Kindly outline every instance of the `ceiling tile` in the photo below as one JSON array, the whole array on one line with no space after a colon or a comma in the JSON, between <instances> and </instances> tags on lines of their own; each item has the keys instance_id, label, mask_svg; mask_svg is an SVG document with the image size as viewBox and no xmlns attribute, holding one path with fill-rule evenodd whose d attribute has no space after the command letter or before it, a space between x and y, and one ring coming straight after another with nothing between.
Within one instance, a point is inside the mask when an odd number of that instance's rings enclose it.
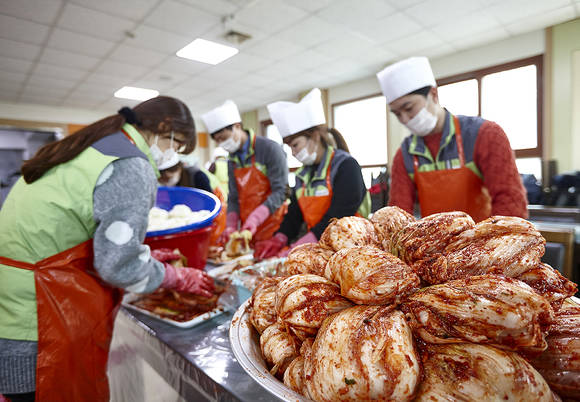
<instances>
[{"instance_id":1,"label":"ceiling tile","mask_svg":"<svg viewBox=\"0 0 580 402\"><path fill-rule=\"evenodd\" d=\"M314 12L319 10L331 4L333 0L285 0L286 3L291 5L302 9L308 12Z\"/></svg>"},{"instance_id":2,"label":"ceiling tile","mask_svg":"<svg viewBox=\"0 0 580 402\"><path fill-rule=\"evenodd\" d=\"M96 92L92 90L81 89L77 88L68 94L68 99L85 99L92 102L103 102L107 100L113 96L113 92L109 91L105 93L101 92Z\"/></svg>"},{"instance_id":3,"label":"ceiling tile","mask_svg":"<svg viewBox=\"0 0 580 402\"><path fill-rule=\"evenodd\" d=\"M0 56L19 59L32 61L35 60L41 48L38 46L10 40L0 38Z\"/></svg>"},{"instance_id":4,"label":"ceiling tile","mask_svg":"<svg viewBox=\"0 0 580 402\"><path fill-rule=\"evenodd\" d=\"M25 88L22 93L23 96L32 97L39 97L43 98L46 97L63 98L70 90L66 88L52 87L40 86L29 82L29 83Z\"/></svg>"},{"instance_id":5,"label":"ceiling tile","mask_svg":"<svg viewBox=\"0 0 580 402\"><path fill-rule=\"evenodd\" d=\"M575 18L576 13L573 5L569 6L560 8L553 10L547 11L537 15L524 18L513 23L506 25L506 30L512 34L518 34L535 30L558 24Z\"/></svg>"},{"instance_id":6,"label":"ceiling tile","mask_svg":"<svg viewBox=\"0 0 580 402\"><path fill-rule=\"evenodd\" d=\"M64 107L79 108L83 108L92 109L96 107L100 104L106 100L101 100L97 101L88 99L83 97L68 97L60 103L60 106Z\"/></svg>"},{"instance_id":7,"label":"ceiling tile","mask_svg":"<svg viewBox=\"0 0 580 402\"><path fill-rule=\"evenodd\" d=\"M247 53L273 60L278 60L286 58L305 50L304 47L292 44L288 42L275 39L265 39L258 42L252 46L245 49Z\"/></svg>"},{"instance_id":8,"label":"ceiling tile","mask_svg":"<svg viewBox=\"0 0 580 402\"><path fill-rule=\"evenodd\" d=\"M403 1L397 0L386 0L391 6L397 10L404 10L423 2L429 1L431 0L407 0ZM504 0L494 0L497 1L506 1Z\"/></svg>"},{"instance_id":9,"label":"ceiling tile","mask_svg":"<svg viewBox=\"0 0 580 402\"><path fill-rule=\"evenodd\" d=\"M63 3L63 0L45 0L41 1L35 0L0 0L0 9L3 14L28 20L44 24L50 24L54 23L59 10Z\"/></svg>"},{"instance_id":10,"label":"ceiling tile","mask_svg":"<svg viewBox=\"0 0 580 402\"><path fill-rule=\"evenodd\" d=\"M434 33L443 40L451 42L457 39L461 39L477 33L494 31L496 29L501 29L498 20L488 12L483 11L470 15L466 15L459 19L453 24L443 24L437 25L431 28Z\"/></svg>"},{"instance_id":11,"label":"ceiling tile","mask_svg":"<svg viewBox=\"0 0 580 402\"><path fill-rule=\"evenodd\" d=\"M457 52L457 49L453 46L449 44L441 44L443 45L435 46L431 47L422 51L422 55L427 56L425 57L431 58L442 57L452 53Z\"/></svg>"},{"instance_id":12,"label":"ceiling tile","mask_svg":"<svg viewBox=\"0 0 580 402\"><path fill-rule=\"evenodd\" d=\"M181 58L176 56L170 58L162 63L156 67L157 70L165 72L174 72L187 75L191 75L199 73L211 67L211 65L204 63L194 61Z\"/></svg>"},{"instance_id":13,"label":"ceiling tile","mask_svg":"<svg viewBox=\"0 0 580 402\"><path fill-rule=\"evenodd\" d=\"M3 89L0 82L0 100L4 102L17 102L20 94L20 91L12 91Z\"/></svg>"},{"instance_id":14,"label":"ceiling tile","mask_svg":"<svg viewBox=\"0 0 580 402\"><path fill-rule=\"evenodd\" d=\"M271 60L250 54L244 53L238 53L238 54L220 64L225 67L234 69L235 70L243 72L250 72L261 69L272 63Z\"/></svg>"},{"instance_id":15,"label":"ceiling tile","mask_svg":"<svg viewBox=\"0 0 580 402\"><path fill-rule=\"evenodd\" d=\"M92 76L80 84L75 88L73 92L78 94L83 93L89 93L94 94L95 97L100 97L104 98L111 97L116 90L120 88L119 83L117 82L104 82L99 77L95 80L94 76Z\"/></svg>"},{"instance_id":16,"label":"ceiling tile","mask_svg":"<svg viewBox=\"0 0 580 402\"><path fill-rule=\"evenodd\" d=\"M15 85L24 83L28 75L22 72L13 72L1 71L0 74L0 82L7 82L11 83Z\"/></svg>"},{"instance_id":17,"label":"ceiling tile","mask_svg":"<svg viewBox=\"0 0 580 402\"><path fill-rule=\"evenodd\" d=\"M4 92L17 93L19 93L23 86L23 82L18 82L6 80L3 77L3 72L0 72L0 94Z\"/></svg>"},{"instance_id":18,"label":"ceiling tile","mask_svg":"<svg viewBox=\"0 0 580 402\"><path fill-rule=\"evenodd\" d=\"M143 66L151 67L157 65L167 57L165 54L150 50L129 46L123 44L118 46L108 57L112 60Z\"/></svg>"},{"instance_id":19,"label":"ceiling tile","mask_svg":"<svg viewBox=\"0 0 580 402\"><path fill-rule=\"evenodd\" d=\"M270 65L263 69L256 71L256 74L261 75L265 77L269 77L273 80L285 79L289 76L295 75L306 70L305 68L300 68L287 62L283 60Z\"/></svg>"},{"instance_id":20,"label":"ceiling tile","mask_svg":"<svg viewBox=\"0 0 580 402\"><path fill-rule=\"evenodd\" d=\"M61 101L62 101L63 97L56 97L48 95L38 94L40 95L31 95L25 94L27 95L23 95L19 98L19 102L22 103L37 104L41 105L56 106L60 105Z\"/></svg>"},{"instance_id":21,"label":"ceiling tile","mask_svg":"<svg viewBox=\"0 0 580 402\"><path fill-rule=\"evenodd\" d=\"M70 2L75 3L84 7L102 12L113 16L120 17L134 21L140 21L145 17L158 2L157 0L124 0L120 1L116 0L100 0L96 1L92 0L70 0Z\"/></svg>"},{"instance_id":22,"label":"ceiling tile","mask_svg":"<svg viewBox=\"0 0 580 402\"><path fill-rule=\"evenodd\" d=\"M65 50L95 57L101 57L108 53L115 45L115 43L105 40L99 39L69 31L60 29L54 29L50 37L48 44L50 47L61 50Z\"/></svg>"},{"instance_id":23,"label":"ceiling tile","mask_svg":"<svg viewBox=\"0 0 580 402\"><path fill-rule=\"evenodd\" d=\"M288 63L301 69L308 70L330 62L335 58L332 57L317 51L310 50L306 50L293 56L287 60Z\"/></svg>"},{"instance_id":24,"label":"ceiling tile","mask_svg":"<svg viewBox=\"0 0 580 402\"><path fill-rule=\"evenodd\" d=\"M123 86L127 85L128 79L125 77L114 75L104 74L95 72L89 75L85 80L83 84L96 85L103 85L107 88L114 88L115 91Z\"/></svg>"},{"instance_id":25,"label":"ceiling tile","mask_svg":"<svg viewBox=\"0 0 580 402\"><path fill-rule=\"evenodd\" d=\"M344 29L334 24L328 22L316 16L312 16L298 22L289 28L275 34L274 38L285 41L299 44L308 48L312 47L325 41L330 39L334 36L340 34Z\"/></svg>"},{"instance_id":26,"label":"ceiling tile","mask_svg":"<svg viewBox=\"0 0 580 402\"><path fill-rule=\"evenodd\" d=\"M226 0L213 0L209 1L205 0L176 0L184 4L190 5L203 10L207 12L211 13L217 16L221 16L228 15L234 13L238 10L238 6Z\"/></svg>"},{"instance_id":27,"label":"ceiling tile","mask_svg":"<svg viewBox=\"0 0 580 402\"><path fill-rule=\"evenodd\" d=\"M376 23L366 25L358 28L358 32L373 40L378 43L382 43L400 38L418 32L422 29L422 26L409 17L403 12L398 12L376 21Z\"/></svg>"},{"instance_id":28,"label":"ceiling tile","mask_svg":"<svg viewBox=\"0 0 580 402\"><path fill-rule=\"evenodd\" d=\"M145 74L149 70L145 67L134 64L129 64L115 61L111 60L106 60L98 66L98 67L95 71L95 73L108 75L122 77L128 79L136 79Z\"/></svg>"},{"instance_id":29,"label":"ceiling tile","mask_svg":"<svg viewBox=\"0 0 580 402\"><path fill-rule=\"evenodd\" d=\"M261 87L265 86L270 83L277 78L267 75L263 75L255 71L250 74L248 74L242 77L242 80L247 83L256 87Z\"/></svg>"},{"instance_id":30,"label":"ceiling tile","mask_svg":"<svg viewBox=\"0 0 580 402\"><path fill-rule=\"evenodd\" d=\"M189 6L170 0L166 0L149 15L145 20L146 24L152 26L171 32L186 35L194 39L202 34L214 25L220 24L220 18L196 8Z\"/></svg>"},{"instance_id":31,"label":"ceiling tile","mask_svg":"<svg viewBox=\"0 0 580 402\"><path fill-rule=\"evenodd\" d=\"M99 62L98 58L88 56L76 53L45 47L39 61L48 64L61 66L86 70L91 70Z\"/></svg>"},{"instance_id":32,"label":"ceiling tile","mask_svg":"<svg viewBox=\"0 0 580 402\"><path fill-rule=\"evenodd\" d=\"M244 8L235 14L235 19L244 24L257 27L268 32L276 32L306 17L307 13L305 11L285 3L281 0L264 1L252 2L250 6Z\"/></svg>"},{"instance_id":33,"label":"ceiling tile","mask_svg":"<svg viewBox=\"0 0 580 402\"><path fill-rule=\"evenodd\" d=\"M462 38L455 39L453 42L453 46L458 49L462 50L501 40L508 38L509 34L504 28L496 28L494 30L466 36Z\"/></svg>"},{"instance_id":34,"label":"ceiling tile","mask_svg":"<svg viewBox=\"0 0 580 402\"><path fill-rule=\"evenodd\" d=\"M417 56L421 55L421 52L432 47L437 47L446 44L432 32L426 30L419 33L415 34L393 41L385 43L383 46L390 51L403 57L413 55Z\"/></svg>"},{"instance_id":35,"label":"ceiling tile","mask_svg":"<svg viewBox=\"0 0 580 402\"><path fill-rule=\"evenodd\" d=\"M223 83L228 83L234 81L244 75L244 72L234 70L222 67L218 65L204 71L195 77L197 78L206 79L215 82L217 87Z\"/></svg>"},{"instance_id":36,"label":"ceiling tile","mask_svg":"<svg viewBox=\"0 0 580 402\"><path fill-rule=\"evenodd\" d=\"M130 31L135 27L135 23L129 19L121 18L111 14L107 14L73 4L68 3L65 8L58 22L59 27L91 36L117 42L125 38L125 31Z\"/></svg>"},{"instance_id":37,"label":"ceiling tile","mask_svg":"<svg viewBox=\"0 0 580 402\"><path fill-rule=\"evenodd\" d=\"M313 50L327 55L333 57L341 56L347 57L350 55L358 53L376 46L376 42L364 37L349 33L343 33L343 34L336 36L332 39L321 44L312 49Z\"/></svg>"},{"instance_id":38,"label":"ceiling tile","mask_svg":"<svg viewBox=\"0 0 580 402\"><path fill-rule=\"evenodd\" d=\"M397 54L390 51L383 46L378 46L366 49L362 52L354 55L350 59L356 60L363 66L374 69L380 68L390 62L397 58ZM339 59L336 63L340 63Z\"/></svg>"},{"instance_id":39,"label":"ceiling tile","mask_svg":"<svg viewBox=\"0 0 580 402\"><path fill-rule=\"evenodd\" d=\"M31 61L29 61L12 58L0 56L0 71L12 72L19 73L26 73L29 71L33 64ZM1 81L1 74L0 79Z\"/></svg>"},{"instance_id":40,"label":"ceiling tile","mask_svg":"<svg viewBox=\"0 0 580 402\"><path fill-rule=\"evenodd\" d=\"M73 80L57 79L53 77L50 77L37 73L32 74L27 83L27 86L37 87L49 89L66 90L68 91L78 84L78 80Z\"/></svg>"},{"instance_id":41,"label":"ceiling tile","mask_svg":"<svg viewBox=\"0 0 580 402\"><path fill-rule=\"evenodd\" d=\"M552 0L548 1L540 0L513 0L511 1L505 1L493 6L488 9L502 24L508 24L528 17L537 15L570 5L570 0Z\"/></svg>"},{"instance_id":42,"label":"ceiling tile","mask_svg":"<svg viewBox=\"0 0 580 402\"><path fill-rule=\"evenodd\" d=\"M188 36L183 36L145 25L141 25L133 31L135 37L126 39L125 44L153 50L169 54L174 54L179 50L192 41L192 38Z\"/></svg>"},{"instance_id":43,"label":"ceiling tile","mask_svg":"<svg viewBox=\"0 0 580 402\"><path fill-rule=\"evenodd\" d=\"M357 0L356 5L350 0L339 0L333 2L327 7L321 10L317 14L319 17L331 22L341 25L356 28L372 24L377 20L393 13L394 11L393 7L381 0Z\"/></svg>"},{"instance_id":44,"label":"ceiling tile","mask_svg":"<svg viewBox=\"0 0 580 402\"><path fill-rule=\"evenodd\" d=\"M452 25L458 21L460 17L469 13L475 12L479 10L481 6L477 1L453 0L438 0L436 1L426 1L415 5L405 10L405 14L422 23L425 27L429 27L440 24L447 23Z\"/></svg>"},{"instance_id":45,"label":"ceiling tile","mask_svg":"<svg viewBox=\"0 0 580 402\"><path fill-rule=\"evenodd\" d=\"M160 91L164 91L177 85L187 79L187 75L176 73L164 73L154 68L151 72L142 77L138 80L134 82L134 86L148 88L154 88Z\"/></svg>"},{"instance_id":46,"label":"ceiling tile","mask_svg":"<svg viewBox=\"0 0 580 402\"><path fill-rule=\"evenodd\" d=\"M361 65L358 60L345 58L341 58L338 62L328 64L315 69L314 71L325 76L335 76L340 77L345 76L349 76L349 77L358 72L363 72L369 75L376 73Z\"/></svg>"},{"instance_id":47,"label":"ceiling tile","mask_svg":"<svg viewBox=\"0 0 580 402\"><path fill-rule=\"evenodd\" d=\"M222 24L217 25L202 34L202 38L235 47L241 52L264 39L271 38L272 34L259 29L262 27L254 27L243 24L237 20L228 22L227 27ZM233 30L244 34L250 36L250 39L238 44L230 43L225 37L225 33L229 30Z\"/></svg>"},{"instance_id":48,"label":"ceiling tile","mask_svg":"<svg viewBox=\"0 0 580 402\"><path fill-rule=\"evenodd\" d=\"M50 28L48 26L5 15L0 15L0 37L7 39L40 45L45 41Z\"/></svg>"},{"instance_id":49,"label":"ceiling tile","mask_svg":"<svg viewBox=\"0 0 580 402\"><path fill-rule=\"evenodd\" d=\"M52 77L60 79L69 80L78 80L84 77L87 73L86 71L82 70L64 67L56 66L50 64L42 63L38 63L35 67L33 72L47 77Z\"/></svg>"}]
</instances>

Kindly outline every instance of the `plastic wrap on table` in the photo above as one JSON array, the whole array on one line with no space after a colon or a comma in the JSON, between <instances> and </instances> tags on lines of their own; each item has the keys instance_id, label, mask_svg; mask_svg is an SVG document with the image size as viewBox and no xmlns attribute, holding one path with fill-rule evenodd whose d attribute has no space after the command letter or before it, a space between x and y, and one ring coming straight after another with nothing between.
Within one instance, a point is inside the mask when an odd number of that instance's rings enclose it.
<instances>
[{"instance_id":1,"label":"plastic wrap on table","mask_svg":"<svg viewBox=\"0 0 580 402\"><path fill-rule=\"evenodd\" d=\"M115 332L109 360L109 373L112 401L128 401L133 400L146 401L171 400L204 401L208 400L235 401L239 400L258 401L271 400L238 364L230 349L228 335L231 313L225 313L195 327L188 329L177 328L138 313L121 309L115 324ZM178 399L174 399L171 395L178 395Z\"/></svg>"}]
</instances>

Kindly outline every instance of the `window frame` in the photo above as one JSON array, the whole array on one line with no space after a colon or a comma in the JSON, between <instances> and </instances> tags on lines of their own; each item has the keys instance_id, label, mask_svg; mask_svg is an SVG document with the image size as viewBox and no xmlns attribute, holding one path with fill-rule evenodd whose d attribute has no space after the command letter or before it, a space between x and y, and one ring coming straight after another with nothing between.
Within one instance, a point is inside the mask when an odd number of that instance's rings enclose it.
<instances>
[{"instance_id":1,"label":"window frame","mask_svg":"<svg viewBox=\"0 0 580 402\"><path fill-rule=\"evenodd\" d=\"M530 148L514 150L516 158L526 158L537 157L542 158L543 152L543 54L538 55L505 63L442 78L436 80L438 87L445 85L467 80L474 79L478 82L478 116L481 116L482 98L482 80L484 76L491 74L531 65L535 65L537 74L536 78L537 94L536 103L537 101L537 146L534 148Z\"/></svg>"},{"instance_id":2,"label":"window frame","mask_svg":"<svg viewBox=\"0 0 580 402\"><path fill-rule=\"evenodd\" d=\"M376 97L385 97L381 92L377 92L372 94L350 99L334 103L331 104L332 127L334 127L335 115L336 107L356 102L365 100ZM384 134L386 138L386 159L385 163L381 164L370 164L360 165L361 169L364 168L375 168L388 167L388 117L389 110L387 102L385 108L386 126L385 124L386 130Z\"/></svg>"}]
</instances>

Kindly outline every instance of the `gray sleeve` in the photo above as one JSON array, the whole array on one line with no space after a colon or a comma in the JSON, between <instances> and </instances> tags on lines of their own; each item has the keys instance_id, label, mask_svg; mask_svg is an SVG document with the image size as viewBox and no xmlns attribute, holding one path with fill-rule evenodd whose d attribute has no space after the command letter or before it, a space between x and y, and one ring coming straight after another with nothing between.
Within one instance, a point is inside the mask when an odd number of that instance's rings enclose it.
<instances>
[{"instance_id":1,"label":"gray sleeve","mask_svg":"<svg viewBox=\"0 0 580 402\"><path fill-rule=\"evenodd\" d=\"M237 212L239 215L239 204L237 187L235 178L234 173L234 164L232 161L228 161L228 212Z\"/></svg>"},{"instance_id":2,"label":"gray sleeve","mask_svg":"<svg viewBox=\"0 0 580 402\"><path fill-rule=\"evenodd\" d=\"M149 246L142 244L146 233L148 221L148 213L154 204L156 195L157 181L153 170L147 161L141 158L126 158L117 160L106 167L99 177L93 195L93 208L94 218L97 225L93 241L95 269L104 281L114 286L138 293L149 293L159 287L165 274L163 264L151 257Z\"/></svg>"},{"instance_id":3,"label":"gray sleeve","mask_svg":"<svg viewBox=\"0 0 580 402\"><path fill-rule=\"evenodd\" d=\"M266 156L264 160L267 170L267 175L270 182L271 190L271 194L270 195L263 204L268 208L271 214L275 212L282 204L285 200L286 196L286 187L288 183L288 169L286 156L281 146L273 141L263 141Z\"/></svg>"}]
</instances>

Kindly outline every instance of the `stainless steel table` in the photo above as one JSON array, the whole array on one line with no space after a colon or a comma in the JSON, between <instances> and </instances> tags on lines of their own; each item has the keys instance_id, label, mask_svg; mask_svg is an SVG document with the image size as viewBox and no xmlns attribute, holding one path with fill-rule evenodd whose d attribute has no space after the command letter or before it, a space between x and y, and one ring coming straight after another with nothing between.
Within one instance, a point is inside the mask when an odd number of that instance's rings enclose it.
<instances>
[{"instance_id":1,"label":"stainless steel table","mask_svg":"<svg viewBox=\"0 0 580 402\"><path fill-rule=\"evenodd\" d=\"M237 362L231 350L228 336L229 326L233 313L225 313L190 329L180 329L133 311L121 308L117 317L109 361L109 372L112 401L207 401L278 401L246 374Z\"/></svg>"}]
</instances>

